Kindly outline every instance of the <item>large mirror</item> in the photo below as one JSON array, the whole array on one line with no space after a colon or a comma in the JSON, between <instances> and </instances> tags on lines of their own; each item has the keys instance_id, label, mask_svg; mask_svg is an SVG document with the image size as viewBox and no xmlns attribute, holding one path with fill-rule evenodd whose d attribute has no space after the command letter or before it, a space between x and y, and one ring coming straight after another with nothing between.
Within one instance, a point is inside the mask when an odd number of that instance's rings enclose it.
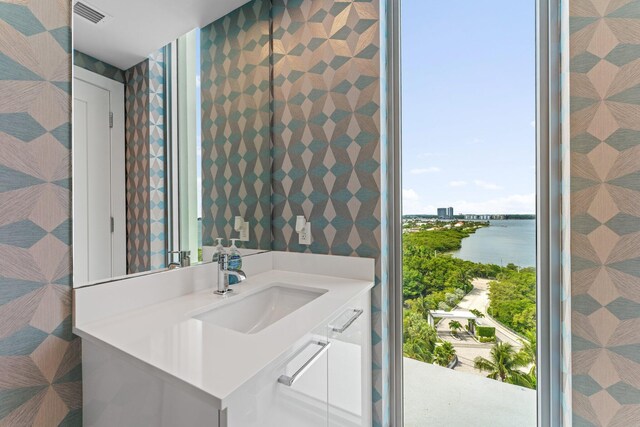
<instances>
[{"instance_id":1,"label":"large mirror","mask_svg":"<svg viewBox=\"0 0 640 427\"><path fill-rule=\"evenodd\" d=\"M73 31L73 219L74 287L137 273L159 271L177 266L209 261L217 237L228 246L230 238L241 238L240 249L270 250L270 126L269 11L266 2L191 0L83 0L74 2Z\"/></svg>"}]
</instances>

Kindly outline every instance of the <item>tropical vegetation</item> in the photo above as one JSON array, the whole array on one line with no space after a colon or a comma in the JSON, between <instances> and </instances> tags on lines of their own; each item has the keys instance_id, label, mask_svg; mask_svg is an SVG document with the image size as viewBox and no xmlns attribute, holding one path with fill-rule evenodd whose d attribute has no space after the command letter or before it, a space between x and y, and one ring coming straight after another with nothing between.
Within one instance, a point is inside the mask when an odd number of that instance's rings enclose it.
<instances>
[{"instance_id":1,"label":"tropical vegetation","mask_svg":"<svg viewBox=\"0 0 640 427\"><path fill-rule=\"evenodd\" d=\"M436 347L434 353L434 363L435 363L441 366L447 366L455 359L456 353L454 346L449 342L445 341Z\"/></svg>"},{"instance_id":2,"label":"tropical vegetation","mask_svg":"<svg viewBox=\"0 0 640 427\"><path fill-rule=\"evenodd\" d=\"M503 268L497 265L476 263L453 257L447 253L460 248L462 239L468 236L480 227L480 225L472 225L446 229L435 226L431 228L412 232L403 233L403 295L405 299L413 299L419 297L426 297L430 306L434 309L449 310L458 303L463 296L473 288L471 282L473 278L480 278L495 279L502 272Z\"/></svg>"},{"instance_id":3,"label":"tropical vegetation","mask_svg":"<svg viewBox=\"0 0 640 427\"><path fill-rule=\"evenodd\" d=\"M474 359L474 367L479 370L488 372L487 377L498 381L530 388L536 388L536 383L535 366L528 372L524 372L519 368L524 368L528 366L530 362L525 354L521 351L516 352L512 345L508 343L497 343L492 347L489 359L479 356Z\"/></svg>"},{"instance_id":4,"label":"tropical vegetation","mask_svg":"<svg viewBox=\"0 0 640 427\"><path fill-rule=\"evenodd\" d=\"M428 363L433 363L434 359L434 352L438 339L436 330L429 323L426 317L415 308L410 306L404 313L403 320L403 350L404 356L420 361Z\"/></svg>"},{"instance_id":5,"label":"tropical vegetation","mask_svg":"<svg viewBox=\"0 0 640 427\"><path fill-rule=\"evenodd\" d=\"M496 331L495 327L479 325L475 328L476 332L476 336L478 337L479 341L484 343L487 342L492 342L496 341Z\"/></svg>"},{"instance_id":6,"label":"tropical vegetation","mask_svg":"<svg viewBox=\"0 0 640 427\"><path fill-rule=\"evenodd\" d=\"M449 327L453 335L457 337L461 329L463 328L461 323L459 321L455 320L451 320L449 323Z\"/></svg>"},{"instance_id":7,"label":"tropical vegetation","mask_svg":"<svg viewBox=\"0 0 640 427\"><path fill-rule=\"evenodd\" d=\"M452 344L439 339L435 328L428 323L428 309L423 305L424 299L418 299L410 302L404 311L403 324L403 350L404 356L427 363L435 363L442 366L446 366L452 361L455 356L455 350Z\"/></svg>"},{"instance_id":8,"label":"tropical vegetation","mask_svg":"<svg viewBox=\"0 0 640 427\"><path fill-rule=\"evenodd\" d=\"M472 278L490 279L488 313L496 320L520 334L523 348L517 352L509 343L496 343L491 350L491 357L487 359L479 357L474 362L475 368L488 372L487 376L504 382L534 388L536 384L536 276L534 268L520 268L512 264L503 267L493 264L482 264L455 258L448 253L461 247L461 241L488 223L460 222L456 223L435 221L426 225L409 221L404 224L403 245L403 295L405 300L403 324L404 355L420 361L447 366L455 354L454 345L439 339L436 330L429 322L429 313L433 310L451 311L465 295L473 289ZM471 319L467 326L470 332L476 332L478 340L485 342L495 342L495 328L490 332ZM463 329L459 321L451 320L448 325L454 335L458 335ZM477 310L470 310L479 318L484 317L483 313Z\"/></svg>"},{"instance_id":9,"label":"tropical vegetation","mask_svg":"<svg viewBox=\"0 0 640 427\"><path fill-rule=\"evenodd\" d=\"M497 277L495 281L489 283L489 297L490 301L489 312L495 319L519 333L525 335L536 330L536 276L535 269L531 268L518 269L510 264Z\"/></svg>"}]
</instances>

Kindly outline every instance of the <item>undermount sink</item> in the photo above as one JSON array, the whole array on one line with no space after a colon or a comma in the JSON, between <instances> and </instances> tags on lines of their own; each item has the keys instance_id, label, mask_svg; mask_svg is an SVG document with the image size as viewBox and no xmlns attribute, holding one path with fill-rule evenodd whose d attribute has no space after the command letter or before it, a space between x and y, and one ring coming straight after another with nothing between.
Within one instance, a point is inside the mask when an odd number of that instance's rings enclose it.
<instances>
[{"instance_id":1,"label":"undermount sink","mask_svg":"<svg viewBox=\"0 0 640 427\"><path fill-rule=\"evenodd\" d=\"M195 316L194 318L208 323L247 334L254 334L297 310L328 291L324 289L294 287L279 283L273 283L266 288L248 296L238 296L238 300Z\"/></svg>"}]
</instances>

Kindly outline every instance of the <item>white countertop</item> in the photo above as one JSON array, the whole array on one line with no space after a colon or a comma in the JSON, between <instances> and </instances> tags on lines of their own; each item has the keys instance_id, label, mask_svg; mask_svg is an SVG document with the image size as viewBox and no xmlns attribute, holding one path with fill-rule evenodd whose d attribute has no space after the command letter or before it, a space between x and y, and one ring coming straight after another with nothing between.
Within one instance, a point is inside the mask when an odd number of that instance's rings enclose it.
<instances>
[{"instance_id":1,"label":"white countertop","mask_svg":"<svg viewBox=\"0 0 640 427\"><path fill-rule=\"evenodd\" d=\"M284 353L308 333L330 319L352 299L373 287L372 281L351 279L281 270L270 270L250 277L241 284L233 286L234 293L224 297L213 294L213 289L207 289L104 318L75 325L74 332L84 339L108 345L122 353L131 356L148 368L171 379L176 380L203 392L212 399L212 403L225 407L225 401L239 388ZM328 291L304 306L255 334L245 334L194 319L193 316L256 292L273 283L324 289Z\"/></svg>"}]
</instances>

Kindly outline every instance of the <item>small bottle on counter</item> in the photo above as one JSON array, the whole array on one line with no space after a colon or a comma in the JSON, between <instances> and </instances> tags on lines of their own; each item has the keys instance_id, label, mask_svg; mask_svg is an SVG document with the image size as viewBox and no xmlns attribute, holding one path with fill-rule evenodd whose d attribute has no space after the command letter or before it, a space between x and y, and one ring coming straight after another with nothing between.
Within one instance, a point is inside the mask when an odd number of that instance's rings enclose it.
<instances>
[{"instance_id":1,"label":"small bottle on counter","mask_svg":"<svg viewBox=\"0 0 640 427\"><path fill-rule=\"evenodd\" d=\"M242 257L236 245L236 241L239 239L231 239L231 246L228 248L229 260L228 266L229 270L238 271L242 269ZM236 276L229 276L229 284L232 285L238 283Z\"/></svg>"}]
</instances>

